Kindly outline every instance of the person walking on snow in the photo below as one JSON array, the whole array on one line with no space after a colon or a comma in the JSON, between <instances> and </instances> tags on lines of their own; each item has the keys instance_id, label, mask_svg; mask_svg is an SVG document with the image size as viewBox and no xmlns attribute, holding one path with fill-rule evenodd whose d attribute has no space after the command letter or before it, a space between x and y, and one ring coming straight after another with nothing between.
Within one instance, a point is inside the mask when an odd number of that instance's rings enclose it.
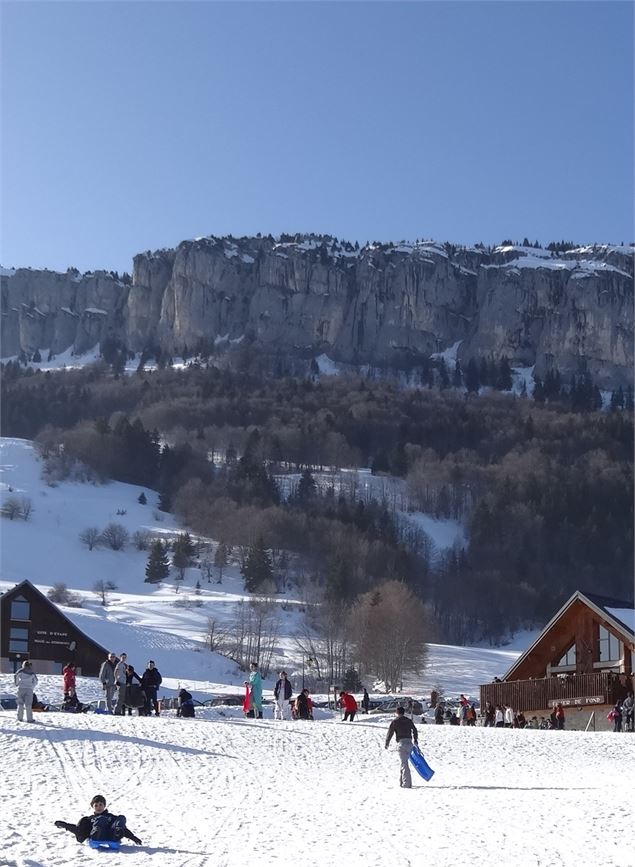
<instances>
[{"instance_id":1,"label":"person walking on snow","mask_svg":"<svg viewBox=\"0 0 635 867\"><path fill-rule=\"evenodd\" d=\"M289 702L292 696L292 686L285 671L281 671L279 678L276 683L274 689L274 696L275 700L274 715L275 719L285 720L287 710L289 707Z\"/></svg>"},{"instance_id":2,"label":"person walking on snow","mask_svg":"<svg viewBox=\"0 0 635 867\"><path fill-rule=\"evenodd\" d=\"M411 774L408 761L412 748L413 743L418 745L418 732L412 720L406 716L403 707L397 707L395 719L391 722L387 734L385 744L385 749L388 749L391 740L394 734L397 744L397 748L400 760L400 786L406 788L412 788Z\"/></svg>"},{"instance_id":3,"label":"person walking on snow","mask_svg":"<svg viewBox=\"0 0 635 867\"><path fill-rule=\"evenodd\" d=\"M54 821L55 827L74 833L78 842L82 843L87 839L102 841L119 841L123 838L131 839L136 845L141 845L142 841L131 832L126 826L126 817L122 815L115 815L106 810L106 801L103 795L95 795L91 801L93 815L82 817L76 825L60 820Z\"/></svg>"},{"instance_id":4,"label":"person walking on snow","mask_svg":"<svg viewBox=\"0 0 635 867\"><path fill-rule=\"evenodd\" d=\"M32 710L34 689L38 682L38 678L33 671L31 662L25 659L20 669L14 674L14 681L17 688L17 720L23 721L24 712L26 708L26 722L34 722Z\"/></svg>"},{"instance_id":5,"label":"person walking on snow","mask_svg":"<svg viewBox=\"0 0 635 867\"><path fill-rule=\"evenodd\" d=\"M258 669L258 663L252 662L250 665L250 672L249 681L245 681L245 686L249 686L251 702L251 707L254 712L254 717L261 719L263 718L262 707L262 680L261 675Z\"/></svg>"},{"instance_id":6,"label":"person walking on snow","mask_svg":"<svg viewBox=\"0 0 635 867\"><path fill-rule=\"evenodd\" d=\"M115 684L118 690L117 703L114 711L115 715L125 715L126 674L127 664L127 654L122 652L114 668L114 678Z\"/></svg>"},{"instance_id":7,"label":"person walking on snow","mask_svg":"<svg viewBox=\"0 0 635 867\"><path fill-rule=\"evenodd\" d=\"M110 652L107 658L102 664L100 668L99 676L105 695L107 710L113 714L113 700L115 688L115 673L116 657L114 653Z\"/></svg>"},{"instance_id":8,"label":"person walking on snow","mask_svg":"<svg viewBox=\"0 0 635 867\"><path fill-rule=\"evenodd\" d=\"M347 721L349 718L351 722L354 721L355 715L358 709L356 698L349 693L343 690L340 693L340 705L344 710L344 715L343 720Z\"/></svg>"}]
</instances>

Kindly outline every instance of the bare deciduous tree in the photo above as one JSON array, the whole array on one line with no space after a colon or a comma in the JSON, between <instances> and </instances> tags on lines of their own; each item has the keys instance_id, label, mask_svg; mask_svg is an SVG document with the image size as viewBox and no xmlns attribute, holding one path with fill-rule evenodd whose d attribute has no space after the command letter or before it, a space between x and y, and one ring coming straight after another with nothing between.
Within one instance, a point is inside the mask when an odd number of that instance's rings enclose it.
<instances>
[{"instance_id":1,"label":"bare deciduous tree","mask_svg":"<svg viewBox=\"0 0 635 867\"><path fill-rule=\"evenodd\" d=\"M28 521L30 517L33 510L33 507L31 499L26 497L22 497L20 501L20 512L21 516L24 521Z\"/></svg>"},{"instance_id":2,"label":"bare deciduous tree","mask_svg":"<svg viewBox=\"0 0 635 867\"><path fill-rule=\"evenodd\" d=\"M82 544L86 545L89 551L92 551L99 543L101 535L99 529L95 527L88 527L79 534L79 539Z\"/></svg>"},{"instance_id":3,"label":"bare deciduous tree","mask_svg":"<svg viewBox=\"0 0 635 867\"><path fill-rule=\"evenodd\" d=\"M9 497L4 503L2 507L2 513L8 517L11 520L21 515L21 501L16 497Z\"/></svg>"},{"instance_id":4,"label":"bare deciduous tree","mask_svg":"<svg viewBox=\"0 0 635 867\"><path fill-rule=\"evenodd\" d=\"M103 531L101 535L104 543L113 550L122 550L128 542L129 536L128 530L123 525L116 523L110 523Z\"/></svg>"},{"instance_id":5,"label":"bare deciduous tree","mask_svg":"<svg viewBox=\"0 0 635 867\"><path fill-rule=\"evenodd\" d=\"M422 602L402 582L390 581L359 597L353 609L351 621L351 632L354 636L357 657L364 669L375 673L383 681L387 693L401 684L405 670L419 672L425 664L427 634L430 630L428 613Z\"/></svg>"},{"instance_id":6,"label":"bare deciduous tree","mask_svg":"<svg viewBox=\"0 0 635 867\"><path fill-rule=\"evenodd\" d=\"M101 604L105 607L108 601L108 593L116 590L117 586L114 582L110 581L98 580L93 586L93 591L100 598Z\"/></svg>"},{"instance_id":7,"label":"bare deciduous tree","mask_svg":"<svg viewBox=\"0 0 635 867\"><path fill-rule=\"evenodd\" d=\"M82 607L83 598L80 595L69 590L65 583L60 582L53 585L53 586L47 593L47 597L52 601L58 604L65 605L69 607Z\"/></svg>"},{"instance_id":8,"label":"bare deciduous tree","mask_svg":"<svg viewBox=\"0 0 635 867\"><path fill-rule=\"evenodd\" d=\"M217 651L222 653L229 637L229 632L226 626L216 618L208 617L206 635L205 637L206 643L210 651Z\"/></svg>"},{"instance_id":9,"label":"bare deciduous tree","mask_svg":"<svg viewBox=\"0 0 635 867\"><path fill-rule=\"evenodd\" d=\"M136 549L142 551L148 550L152 539L151 533L146 530L136 530L132 537L132 541Z\"/></svg>"}]
</instances>

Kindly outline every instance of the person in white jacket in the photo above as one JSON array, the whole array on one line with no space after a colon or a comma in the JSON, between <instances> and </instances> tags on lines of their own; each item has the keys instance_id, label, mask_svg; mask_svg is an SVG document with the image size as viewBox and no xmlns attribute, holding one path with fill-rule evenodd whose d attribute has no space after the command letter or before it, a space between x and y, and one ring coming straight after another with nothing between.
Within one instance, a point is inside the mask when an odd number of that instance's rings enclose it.
<instances>
[{"instance_id":1,"label":"person in white jacket","mask_svg":"<svg viewBox=\"0 0 635 867\"><path fill-rule=\"evenodd\" d=\"M24 712L26 708L26 722L34 722L32 710L33 695L38 679L32 669L32 665L30 661L26 660L22 663L22 667L14 674L14 681L17 688L17 720L23 721Z\"/></svg>"}]
</instances>

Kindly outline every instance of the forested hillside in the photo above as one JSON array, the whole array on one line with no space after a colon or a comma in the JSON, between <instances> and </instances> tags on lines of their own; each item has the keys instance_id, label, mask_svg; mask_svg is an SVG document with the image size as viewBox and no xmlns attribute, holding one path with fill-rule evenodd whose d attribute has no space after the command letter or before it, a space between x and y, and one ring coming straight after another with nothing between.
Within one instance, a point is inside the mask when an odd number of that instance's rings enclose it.
<instances>
[{"instance_id":1,"label":"forested hillside","mask_svg":"<svg viewBox=\"0 0 635 867\"><path fill-rule=\"evenodd\" d=\"M299 574L330 600L350 600L391 578L405 581L433 611L441 639L458 642L500 638L507 630L543 622L575 588L626 597L633 591L633 413L614 405L610 412L570 412L563 403L540 404L508 394L466 395L462 389L402 389L393 382L351 377L303 379L268 377L192 366L119 377L101 363L82 370L40 374L14 366L3 371L2 435L37 438L59 474L70 472L74 458L91 467L97 478L113 478L158 489L164 507L174 509L195 530L246 550L259 546L270 551L278 579L291 581ZM315 484L313 474L323 467L361 467L403 478L410 508L464 522L468 544L436 555L426 534L398 520L394 502L361 496L353 490ZM300 483L281 489L280 477L291 471L303 473Z\"/></svg>"}]
</instances>

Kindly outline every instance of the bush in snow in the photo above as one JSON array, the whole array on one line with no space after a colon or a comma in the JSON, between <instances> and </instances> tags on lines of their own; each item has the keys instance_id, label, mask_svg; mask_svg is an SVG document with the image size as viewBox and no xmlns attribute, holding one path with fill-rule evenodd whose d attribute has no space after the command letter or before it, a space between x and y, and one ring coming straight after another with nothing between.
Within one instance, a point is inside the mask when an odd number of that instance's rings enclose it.
<instances>
[{"instance_id":1,"label":"bush in snow","mask_svg":"<svg viewBox=\"0 0 635 867\"><path fill-rule=\"evenodd\" d=\"M126 545L129 539L129 535L128 531L123 525L116 523L110 523L103 531L101 536L104 543L113 550L122 550Z\"/></svg>"},{"instance_id":2,"label":"bush in snow","mask_svg":"<svg viewBox=\"0 0 635 867\"><path fill-rule=\"evenodd\" d=\"M87 547L90 552L98 545L101 540L101 534L98 528L94 527L88 527L79 533L79 541Z\"/></svg>"},{"instance_id":3,"label":"bush in snow","mask_svg":"<svg viewBox=\"0 0 635 867\"><path fill-rule=\"evenodd\" d=\"M53 587L48 591L47 596L49 599L55 603L72 607L82 607L83 600L81 596L69 590L66 584L60 582L53 585Z\"/></svg>"}]
</instances>

